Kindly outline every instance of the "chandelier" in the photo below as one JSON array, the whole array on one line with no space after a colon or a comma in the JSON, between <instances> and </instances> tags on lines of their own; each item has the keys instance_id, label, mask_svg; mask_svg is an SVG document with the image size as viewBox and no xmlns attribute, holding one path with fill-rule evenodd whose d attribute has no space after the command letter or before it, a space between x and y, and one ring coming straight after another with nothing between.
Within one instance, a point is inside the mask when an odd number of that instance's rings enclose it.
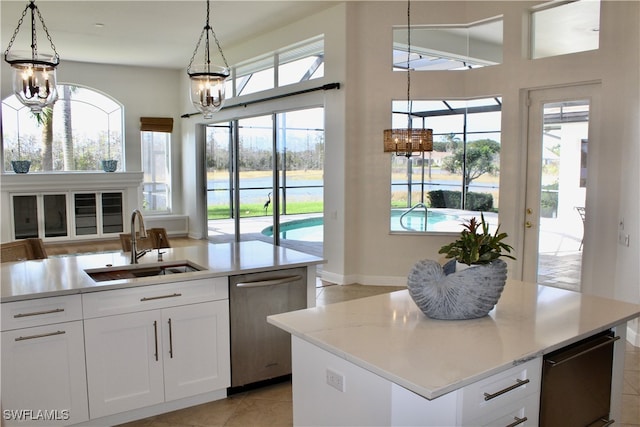
<instances>
[{"instance_id":1,"label":"chandelier","mask_svg":"<svg viewBox=\"0 0 640 427\"><path fill-rule=\"evenodd\" d=\"M4 53L5 61L11 65L12 69L13 90L15 95L21 103L31 109L33 113L38 114L46 107L54 104L58 97L56 85L56 68L59 63L59 57L40 12L35 4L35 0L31 0L22 13L17 26ZM31 21L31 35L30 56L26 55L22 56L10 53L23 21L29 10ZM53 55L43 55L38 52L36 28L36 12L53 51Z\"/></svg>"},{"instance_id":2,"label":"chandelier","mask_svg":"<svg viewBox=\"0 0 640 427\"><path fill-rule=\"evenodd\" d=\"M213 29L209 23L209 15L210 11L209 0L207 0L207 10L206 23L201 33L187 69L191 82L190 98L192 103L198 111L203 113L205 119L210 119L214 113L218 111L222 108L225 97L225 81L230 74L228 65L222 49ZM224 67L211 64L210 51L210 42L211 38L215 41L221 56L224 62ZM203 63L194 65L193 63L203 39L205 40L204 47L204 59Z\"/></svg>"},{"instance_id":3,"label":"chandelier","mask_svg":"<svg viewBox=\"0 0 640 427\"><path fill-rule=\"evenodd\" d=\"M407 3L407 111L408 123L407 128L391 129L384 130L384 152L395 152L398 156L402 155L408 158L412 157L414 153L428 152L433 150L433 142L432 129L412 129L412 112L410 96L411 69L410 66L411 44L411 35L410 0Z\"/></svg>"}]
</instances>

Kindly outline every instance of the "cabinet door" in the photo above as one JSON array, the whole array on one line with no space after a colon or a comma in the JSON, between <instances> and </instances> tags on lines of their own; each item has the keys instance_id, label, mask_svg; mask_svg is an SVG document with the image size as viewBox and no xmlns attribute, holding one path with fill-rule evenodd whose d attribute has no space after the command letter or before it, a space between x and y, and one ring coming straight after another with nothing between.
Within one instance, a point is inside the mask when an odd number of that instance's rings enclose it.
<instances>
[{"instance_id":1,"label":"cabinet door","mask_svg":"<svg viewBox=\"0 0 640 427\"><path fill-rule=\"evenodd\" d=\"M32 238L39 237L38 224L38 210L37 195L17 195L12 197L13 207L14 233L16 239Z\"/></svg>"},{"instance_id":2,"label":"cabinet door","mask_svg":"<svg viewBox=\"0 0 640 427\"><path fill-rule=\"evenodd\" d=\"M22 418L23 424L48 426L74 424L88 420L88 414L82 321L75 321L52 325L26 328L2 332L2 404L4 425L16 425Z\"/></svg>"},{"instance_id":3,"label":"cabinet door","mask_svg":"<svg viewBox=\"0 0 640 427\"><path fill-rule=\"evenodd\" d=\"M160 312L155 310L85 320L85 339L90 417L95 418L117 413L163 402L164 395L162 359L161 325Z\"/></svg>"},{"instance_id":4,"label":"cabinet door","mask_svg":"<svg viewBox=\"0 0 640 427\"><path fill-rule=\"evenodd\" d=\"M198 304L162 309L165 377L165 395L167 401L225 388L230 385L229 318L228 300L224 300Z\"/></svg>"},{"instance_id":5,"label":"cabinet door","mask_svg":"<svg viewBox=\"0 0 640 427\"><path fill-rule=\"evenodd\" d=\"M117 233L122 233L124 228L123 225L123 197L121 192L115 192L111 193L104 193L101 195L102 207L102 234Z\"/></svg>"},{"instance_id":6,"label":"cabinet door","mask_svg":"<svg viewBox=\"0 0 640 427\"><path fill-rule=\"evenodd\" d=\"M96 193L79 193L74 195L75 235L94 235L98 233L97 218L97 210Z\"/></svg>"}]
</instances>

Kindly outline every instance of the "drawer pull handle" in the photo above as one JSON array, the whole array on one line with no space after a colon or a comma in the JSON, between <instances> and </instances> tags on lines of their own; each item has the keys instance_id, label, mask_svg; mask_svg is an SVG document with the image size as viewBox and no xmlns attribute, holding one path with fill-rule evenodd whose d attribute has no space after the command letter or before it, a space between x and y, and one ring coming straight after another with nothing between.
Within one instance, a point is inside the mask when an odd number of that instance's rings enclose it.
<instances>
[{"instance_id":1,"label":"drawer pull handle","mask_svg":"<svg viewBox=\"0 0 640 427\"><path fill-rule=\"evenodd\" d=\"M157 321L155 321L153 322L154 330L154 336L155 346L155 350L154 357L155 355L155 360L158 361L158 340Z\"/></svg>"},{"instance_id":2,"label":"drawer pull handle","mask_svg":"<svg viewBox=\"0 0 640 427\"><path fill-rule=\"evenodd\" d=\"M237 288L243 288L260 287L278 285L285 284L297 281L302 279L302 275L296 275L294 276L290 276L286 277L267 280L260 281L246 282L237 283Z\"/></svg>"},{"instance_id":3,"label":"drawer pull handle","mask_svg":"<svg viewBox=\"0 0 640 427\"><path fill-rule=\"evenodd\" d=\"M523 423L527 421L529 419L526 417L520 418L516 416L514 416L514 422L504 427L514 427Z\"/></svg>"},{"instance_id":4,"label":"drawer pull handle","mask_svg":"<svg viewBox=\"0 0 640 427\"><path fill-rule=\"evenodd\" d=\"M517 388L530 382L529 378L524 380L518 379L516 379L516 383L495 393L484 393L484 401L488 401L504 394Z\"/></svg>"},{"instance_id":5,"label":"drawer pull handle","mask_svg":"<svg viewBox=\"0 0 640 427\"><path fill-rule=\"evenodd\" d=\"M165 295L153 297L144 297L140 299L141 302L155 300L168 298L179 297L183 295L180 293L174 293L170 295Z\"/></svg>"},{"instance_id":6,"label":"drawer pull handle","mask_svg":"<svg viewBox=\"0 0 640 427\"><path fill-rule=\"evenodd\" d=\"M56 309L48 310L35 312L27 313L19 313L13 316L15 318L21 318L25 317L42 315L49 314L64 312L66 310L62 308L58 308Z\"/></svg>"},{"instance_id":7,"label":"drawer pull handle","mask_svg":"<svg viewBox=\"0 0 640 427\"><path fill-rule=\"evenodd\" d=\"M40 338L52 336L61 335L66 333L66 331L55 331L57 332L53 332L40 334L28 336L20 336L16 338L15 339L16 343L17 341L21 341Z\"/></svg>"},{"instance_id":8,"label":"drawer pull handle","mask_svg":"<svg viewBox=\"0 0 640 427\"><path fill-rule=\"evenodd\" d=\"M620 336L616 336L614 337L607 337L608 340L588 348L578 353L566 358L559 361L555 361L551 359L544 360L552 367L555 367L576 358L588 353L599 348L607 346L611 344L620 339Z\"/></svg>"},{"instance_id":9,"label":"drawer pull handle","mask_svg":"<svg viewBox=\"0 0 640 427\"><path fill-rule=\"evenodd\" d=\"M171 318L168 319L169 335L169 352L170 358L173 358L173 348L172 329L172 323Z\"/></svg>"}]
</instances>

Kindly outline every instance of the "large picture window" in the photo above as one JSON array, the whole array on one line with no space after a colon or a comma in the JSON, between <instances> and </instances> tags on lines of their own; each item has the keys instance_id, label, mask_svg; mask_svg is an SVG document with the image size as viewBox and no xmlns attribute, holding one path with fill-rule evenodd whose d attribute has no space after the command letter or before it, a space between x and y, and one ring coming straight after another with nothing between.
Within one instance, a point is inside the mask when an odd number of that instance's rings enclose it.
<instances>
[{"instance_id":1,"label":"large picture window","mask_svg":"<svg viewBox=\"0 0 640 427\"><path fill-rule=\"evenodd\" d=\"M118 170L122 169L123 125L123 112L122 105L110 97L88 88L71 85L58 85L59 98L52 108L45 108L41 114L35 115L12 95L2 101L3 163L5 171L10 171L12 160L27 160L31 162L30 172L87 171L102 170L101 160L118 160Z\"/></svg>"},{"instance_id":2,"label":"large picture window","mask_svg":"<svg viewBox=\"0 0 640 427\"><path fill-rule=\"evenodd\" d=\"M392 171L391 194L391 232L456 232L460 230L462 221L472 216L479 216L478 212L484 212L487 218L497 217L499 202L499 161L501 142L500 134L501 122L501 98L464 100L412 101L412 128L433 128L433 152L417 153L413 156L393 155L391 162ZM408 122L406 101L393 101L393 128L405 128Z\"/></svg>"}]
</instances>

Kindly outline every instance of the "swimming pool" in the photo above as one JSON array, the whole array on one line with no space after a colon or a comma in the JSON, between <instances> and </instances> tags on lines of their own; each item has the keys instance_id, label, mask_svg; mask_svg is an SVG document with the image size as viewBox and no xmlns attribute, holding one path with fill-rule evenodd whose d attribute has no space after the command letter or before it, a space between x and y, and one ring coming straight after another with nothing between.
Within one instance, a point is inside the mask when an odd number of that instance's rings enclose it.
<instances>
[{"instance_id":1,"label":"swimming pool","mask_svg":"<svg viewBox=\"0 0 640 427\"><path fill-rule=\"evenodd\" d=\"M323 242L324 235L323 224L323 217L313 217L285 222L280 225L280 238L284 239L314 242ZM400 222L400 217L407 210L401 209L394 209L391 213L391 231L424 231L425 218L424 211L413 211L403 218L404 228ZM459 226L460 219L453 215L440 213L429 210L427 218L427 231L444 231L439 229L438 224L444 224L453 222ZM262 230L262 234L270 237L273 236L273 227L270 226Z\"/></svg>"}]
</instances>

